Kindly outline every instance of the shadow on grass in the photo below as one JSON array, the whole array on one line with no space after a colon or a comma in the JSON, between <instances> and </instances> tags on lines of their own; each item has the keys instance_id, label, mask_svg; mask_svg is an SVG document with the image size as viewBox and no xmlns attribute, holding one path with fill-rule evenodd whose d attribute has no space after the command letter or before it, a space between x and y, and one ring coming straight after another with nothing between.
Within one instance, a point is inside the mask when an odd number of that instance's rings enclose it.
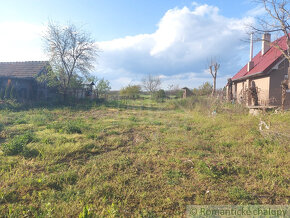
<instances>
[{"instance_id":1,"label":"shadow on grass","mask_svg":"<svg viewBox=\"0 0 290 218\"><path fill-rule=\"evenodd\" d=\"M136 110L140 110L161 111L168 110L167 108L140 105L131 105L121 100L111 100L99 99L91 100L85 99L83 100L76 100L52 102L31 102L21 103L10 101L0 103L0 110L7 110L15 112L32 110L33 109L46 109L50 110L59 109L68 109L72 111L88 111L94 108L104 107L109 108L121 109Z\"/></svg>"},{"instance_id":2,"label":"shadow on grass","mask_svg":"<svg viewBox=\"0 0 290 218\"><path fill-rule=\"evenodd\" d=\"M109 108L117 108L121 109L136 110L142 110L159 111L165 111L170 110L167 108L155 106L139 105L132 105L125 103L121 101L108 101L103 105Z\"/></svg>"}]
</instances>

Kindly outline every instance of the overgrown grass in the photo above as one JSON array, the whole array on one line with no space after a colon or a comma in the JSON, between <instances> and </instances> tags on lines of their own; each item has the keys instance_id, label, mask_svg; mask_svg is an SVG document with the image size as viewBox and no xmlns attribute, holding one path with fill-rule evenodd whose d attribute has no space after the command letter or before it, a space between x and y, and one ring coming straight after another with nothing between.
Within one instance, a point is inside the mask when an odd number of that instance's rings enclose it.
<instances>
[{"instance_id":1,"label":"overgrown grass","mask_svg":"<svg viewBox=\"0 0 290 218\"><path fill-rule=\"evenodd\" d=\"M277 114L269 113L258 117L250 116L243 107L205 98L193 98L184 100L168 100L163 103L156 103L149 99L132 101L132 100L107 102L102 104L91 102L87 104L51 107L27 107L23 111L19 105L2 108L0 115L0 217L97 217L101 216L118 217L138 217L183 216L187 204L288 204L289 188L289 135L290 113ZM271 125L267 132L259 132L260 119Z\"/></svg>"}]
</instances>

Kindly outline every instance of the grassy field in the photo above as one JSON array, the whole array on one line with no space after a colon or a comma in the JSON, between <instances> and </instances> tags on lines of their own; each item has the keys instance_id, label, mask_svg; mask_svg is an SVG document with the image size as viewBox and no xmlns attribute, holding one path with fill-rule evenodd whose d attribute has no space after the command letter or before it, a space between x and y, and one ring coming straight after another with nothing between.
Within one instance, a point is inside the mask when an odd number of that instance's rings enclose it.
<instances>
[{"instance_id":1,"label":"grassy field","mask_svg":"<svg viewBox=\"0 0 290 218\"><path fill-rule=\"evenodd\" d=\"M99 216L113 217L122 216L149 217L184 216L186 205L197 204L289 204L289 158L290 112L277 114L271 113L257 117L251 116L241 107L229 104L209 103L205 100L171 100L157 104L147 99L142 101L112 102L101 104L82 104L74 107L22 108L0 109L0 217L84 217L88 212L92 217ZM270 129L261 133L259 129L260 119L270 124Z\"/></svg>"}]
</instances>

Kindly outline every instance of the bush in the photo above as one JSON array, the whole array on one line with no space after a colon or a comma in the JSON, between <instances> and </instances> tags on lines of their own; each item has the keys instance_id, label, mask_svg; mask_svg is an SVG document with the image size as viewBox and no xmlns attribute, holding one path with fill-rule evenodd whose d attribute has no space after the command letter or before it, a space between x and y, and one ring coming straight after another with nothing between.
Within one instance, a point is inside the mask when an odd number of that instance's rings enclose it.
<instances>
[{"instance_id":1,"label":"bush","mask_svg":"<svg viewBox=\"0 0 290 218\"><path fill-rule=\"evenodd\" d=\"M169 102L169 106L174 109L186 109L191 110L195 109L195 108L201 101L201 97L195 96L191 96L190 98L174 100L174 101Z\"/></svg>"},{"instance_id":2,"label":"bush","mask_svg":"<svg viewBox=\"0 0 290 218\"><path fill-rule=\"evenodd\" d=\"M129 85L126 87L121 89L120 91L120 95L126 97L130 98L135 99L139 97L141 91L141 87L138 85Z\"/></svg>"},{"instance_id":3,"label":"bush","mask_svg":"<svg viewBox=\"0 0 290 218\"><path fill-rule=\"evenodd\" d=\"M16 155L21 153L24 151L27 153L29 149L25 146L34 140L34 137L31 132L27 133L26 134L14 137L11 141L5 144L3 144L1 148L5 156L6 155Z\"/></svg>"},{"instance_id":4,"label":"bush","mask_svg":"<svg viewBox=\"0 0 290 218\"><path fill-rule=\"evenodd\" d=\"M197 88L193 89L193 95L199 96L210 95L212 92L213 87L212 86L209 82L206 82L204 83L200 86Z\"/></svg>"},{"instance_id":5,"label":"bush","mask_svg":"<svg viewBox=\"0 0 290 218\"><path fill-rule=\"evenodd\" d=\"M160 89L160 90L156 92L153 94L153 98L157 101L159 101L163 102L166 97L166 94L164 90L162 89Z\"/></svg>"}]
</instances>

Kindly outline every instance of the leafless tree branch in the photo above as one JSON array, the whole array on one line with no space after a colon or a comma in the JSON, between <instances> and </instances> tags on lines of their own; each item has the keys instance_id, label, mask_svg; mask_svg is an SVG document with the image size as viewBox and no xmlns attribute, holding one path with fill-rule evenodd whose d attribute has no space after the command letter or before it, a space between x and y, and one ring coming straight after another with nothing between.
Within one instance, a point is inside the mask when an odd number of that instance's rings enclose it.
<instances>
[{"instance_id":1,"label":"leafless tree branch","mask_svg":"<svg viewBox=\"0 0 290 218\"><path fill-rule=\"evenodd\" d=\"M161 81L159 77L155 77L149 74L150 75L148 75L142 79L142 82L143 88L151 94L152 94L158 90L161 84Z\"/></svg>"},{"instance_id":2,"label":"leafless tree branch","mask_svg":"<svg viewBox=\"0 0 290 218\"><path fill-rule=\"evenodd\" d=\"M256 0L254 1L263 5L267 13L267 16L262 18L258 18L258 21L259 25L257 26L250 26L251 32L256 33L254 34L259 35L266 32L271 33L273 32L282 33L286 38L287 49L286 50L282 48L278 41L270 42L272 46L280 50L283 55L289 60L290 60L290 28L289 22L290 18L289 13L289 4L290 4L288 0ZM263 41L263 39L260 40Z\"/></svg>"},{"instance_id":3,"label":"leafless tree branch","mask_svg":"<svg viewBox=\"0 0 290 218\"><path fill-rule=\"evenodd\" d=\"M213 88L212 95L215 95L216 89L216 82L218 71L220 67L220 65L215 59L211 58L210 62L208 64L209 71L213 78Z\"/></svg>"},{"instance_id":4,"label":"leafless tree branch","mask_svg":"<svg viewBox=\"0 0 290 218\"><path fill-rule=\"evenodd\" d=\"M99 51L94 41L89 34L83 31L79 28L72 24L68 24L67 26L62 26L54 23L50 21L48 24L47 29L43 37L45 49L47 52L51 62L54 72L56 72L61 83L65 95L67 89L70 85L71 79L76 75L87 76L94 67L94 63L98 55Z\"/></svg>"}]
</instances>

